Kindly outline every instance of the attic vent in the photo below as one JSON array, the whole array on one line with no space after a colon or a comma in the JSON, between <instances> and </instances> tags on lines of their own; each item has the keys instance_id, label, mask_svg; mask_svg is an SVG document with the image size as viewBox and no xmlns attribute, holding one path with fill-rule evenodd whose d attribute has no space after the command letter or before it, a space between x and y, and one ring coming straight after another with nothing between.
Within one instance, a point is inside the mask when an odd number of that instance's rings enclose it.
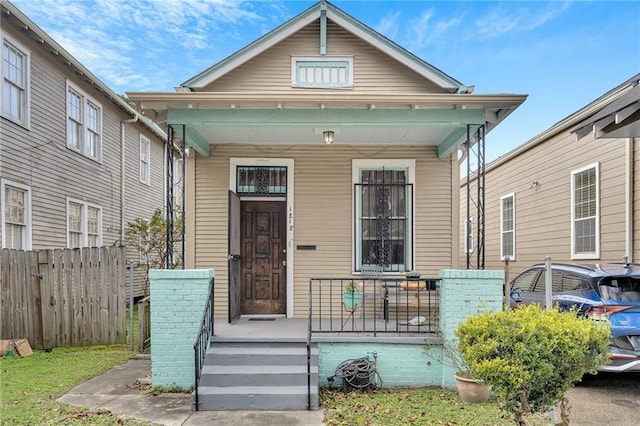
<instances>
[{"instance_id":1,"label":"attic vent","mask_svg":"<svg viewBox=\"0 0 640 426\"><path fill-rule=\"evenodd\" d=\"M292 57L292 83L293 87L335 88L353 87L353 58L349 57L326 57Z\"/></svg>"}]
</instances>

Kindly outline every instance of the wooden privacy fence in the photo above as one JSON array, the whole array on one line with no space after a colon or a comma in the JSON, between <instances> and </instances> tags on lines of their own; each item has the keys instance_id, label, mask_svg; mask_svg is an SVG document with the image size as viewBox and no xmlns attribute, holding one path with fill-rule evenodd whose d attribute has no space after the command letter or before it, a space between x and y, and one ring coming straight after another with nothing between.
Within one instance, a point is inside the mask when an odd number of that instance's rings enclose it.
<instances>
[{"instance_id":1,"label":"wooden privacy fence","mask_svg":"<svg viewBox=\"0 0 640 426\"><path fill-rule=\"evenodd\" d=\"M125 247L109 247L55 250L24 251L3 249L0 253L0 294L2 301L0 321L0 339L28 338L32 348L49 349L56 347L85 346L103 344L121 344L126 342L126 273L127 269Z\"/></svg>"}]
</instances>

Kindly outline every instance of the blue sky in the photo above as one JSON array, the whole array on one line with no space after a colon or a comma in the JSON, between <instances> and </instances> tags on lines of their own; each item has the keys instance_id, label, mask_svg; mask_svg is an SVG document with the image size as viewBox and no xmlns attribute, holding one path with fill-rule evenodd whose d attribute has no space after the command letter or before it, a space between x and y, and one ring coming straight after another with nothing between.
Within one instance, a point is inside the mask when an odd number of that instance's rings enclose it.
<instances>
[{"instance_id":1,"label":"blue sky","mask_svg":"<svg viewBox=\"0 0 640 426\"><path fill-rule=\"evenodd\" d=\"M466 85L475 85L475 94L500 93L529 94L527 101L492 132L487 135L486 156L491 161L530 139L611 89L640 72L640 1L419 1L333 0L333 4ZM115 92L151 91L156 92L173 91L174 87L241 48L311 6L314 1L169 0L13 0L13 3Z\"/></svg>"}]
</instances>

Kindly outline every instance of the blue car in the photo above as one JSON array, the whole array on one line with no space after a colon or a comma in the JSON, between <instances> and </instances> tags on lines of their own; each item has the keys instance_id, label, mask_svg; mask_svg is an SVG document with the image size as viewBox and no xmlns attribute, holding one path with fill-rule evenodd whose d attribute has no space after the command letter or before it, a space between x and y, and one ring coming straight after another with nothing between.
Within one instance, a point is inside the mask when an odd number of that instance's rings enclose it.
<instances>
[{"instance_id":1,"label":"blue car","mask_svg":"<svg viewBox=\"0 0 640 426\"><path fill-rule=\"evenodd\" d=\"M609 348L611 354L610 363L600 367L599 371L616 372L640 372L640 265L627 264L594 265L561 264L553 263L551 267L552 274L552 304L562 310L567 310L575 306L579 313L595 320L609 320L612 338ZM538 303L542 306L546 306L545 287L546 273L545 264L537 264L527 269L514 278L510 284L510 304L515 307L520 304Z\"/></svg>"}]
</instances>

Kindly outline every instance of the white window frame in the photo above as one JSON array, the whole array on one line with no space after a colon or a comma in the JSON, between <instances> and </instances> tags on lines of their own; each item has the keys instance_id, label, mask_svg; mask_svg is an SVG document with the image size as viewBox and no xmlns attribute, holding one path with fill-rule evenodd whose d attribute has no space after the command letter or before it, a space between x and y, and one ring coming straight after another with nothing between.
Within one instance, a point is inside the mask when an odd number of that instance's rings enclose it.
<instances>
[{"instance_id":1,"label":"white window frame","mask_svg":"<svg viewBox=\"0 0 640 426\"><path fill-rule=\"evenodd\" d=\"M356 200L356 184L361 183L361 171L366 170L381 169L396 170L405 169L407 172L407 179L406 184L413 185L411 204L411 210L407 210L407 221L405 230L406 234L406 250L405 255L407 263L404 268L409 271L413 270L414 266L415 240L415 195L417 190L415 180L415 159L352 159L352 200ZM355 227L352 234L354 238L352 244L352 274L359 274L361 269L362 255L362 242L358 236L361 235L360 222L356 219L360 218L361 206L359 202L352 202L352 222ZM398 274L404 275L405 271L391 272L386 271L383 273L391 275Z\"/></svg>"},{"instance_id":2,"label":"white window frame","mask_svg":"<svg viewBox=\"0 0 640 426\"><path fill-rule=\"evenodd\" d=\"M66 86L65 106L66 114L66 134L67 148L77 152L88 158L100 162L102 161L103 135L103 108L101 104L72 82L67 79ZM80 106L79 117L71 117L70 103L69 101L70 91L80 98ZM78 146L72 143L70 136L71 129L69 123L72 120L79 125ZM97 114L95 126L91 126L90 114L91 108L97 109ZM90 152L92 146L89 142L94 139L95 148L93 149L95 153Z\"/></svg>"},{"instance_id":3,"label":"white window frame","mask_svg":"<svg viewBox=\"0 0 640 426\"><path fill-rule=\"evenodd\" d=\"M5 33L1 31L2 47L2 53L0 53L2 60L2 64L0 64L0 72L2 83L0 86L0 114L5 118L19 125L28 129L30 126L30 99L31 95L30 84L30 67L31 53L27 48ZM23 56L22 67L23 71L22 76L22 80L18 85L13 81L8 79L8 77L5 73L4 60L5 62L5 45L16 51ZM23 99L18 100L18 117L5 112L5 95L5 82L23 91Z\"/></svg>"},{"instance_id":4,"label":"white window frame","mask_svg":"<svg viewBox=\"0 0 640 426\"><path fill-rule=\"evenodd\" d=\"M353 56L291 56L291 83L293 87L318 88L327 88L340 89L353 87ZM313 67L315 70L311 81L306 78L300 78L300 72L302 68L309 70ZM343 81L340 81L333 77L343 74Z\"/></svg>"},{"instance_id":5,"label":"white window frame","mask_svg":"<svg viewBox=\"0 0 640 426\"><path fill-rule=\"evenodd\" d=\"M473 218L466 219L465 217L464 224L464 232L463 230L464 238L464 253L468 254L474 252L474 241L473 237L474 233Z\"/></svg>"},{"instance_id":6,"label":"white window frame","mask_svg":"<svg viewBox=\"0 0 640 426\"><path fill-rule=\"evenodd\" d=\"M510 261L516 260L516 204L515 193L511 193L501 197L500 200L500 256L501 260L506 260L507 256ZM510 198L511 200L512 229L504 229L505 210L504 207L504 201ZM511 242L513 249L513 253L509 255L504 254L504 239L508 233L511 233Z\"/></svg>"},{"instance_id":7,"label":"white window frame","mask_svg":"<svg viewBox=\"0 0 640 426\"><path fill-rule=\"evenodd\" d=\"M88 247L88 239L89 235L88 228L88 208L93 208L98 210L98 237L96 246L99 247L103 245L103 210L100 206L80 200L68 197L66 199L66 212L67 234L67 248L73 248L71 244L71 237L69 211L69 207L70 203L79 204L82 208L81 216L82 232L79 247Z\"/></svg>"},{"instance_id":8,"label":"white window frame","mask_svg":"<svg viewBox=\"0 0 640 426\"><path fill-rule=\"evenodd\" d=\"M151 140L143 135L140 135L140 139L139 143L140 147L139 151L140 169L140 182L147 185L150 185L151 165L150 157L151 153Z\"/></svg>"},{"instance_id":9,"label":"white window frame","mask_svg":"<svg viewBox=\"0 0 640 426\"><path fill-rule=\"evenodd\" d=\"M599 163L596 162L571 172L571 254L571 259L600 259L600 202ZM576 189L575 181L576 175L590 170L594 168L595 174L595 215L587 217L577 218L575 213L576 207L575 193ZM576 241L577 236L575 231L576 221L587 219L595 219L595 251L591 252L577 252Z\"/></svg>"},{"instance_id":10,"label":"white window frame","mask_svg":"<svg viewBox=\"0 0 640 426\"><path fill-rule=\"evenodd\" d=\"M6 227L6 205L5 200L7 187L12 187L21 190L25 192L25 232L23 236L23 250L32 250L32 196L31 189L29 186L5 179L0 179L0 213L1 229L2 249L7 248Z\"/></svg>"}]
</instances>

